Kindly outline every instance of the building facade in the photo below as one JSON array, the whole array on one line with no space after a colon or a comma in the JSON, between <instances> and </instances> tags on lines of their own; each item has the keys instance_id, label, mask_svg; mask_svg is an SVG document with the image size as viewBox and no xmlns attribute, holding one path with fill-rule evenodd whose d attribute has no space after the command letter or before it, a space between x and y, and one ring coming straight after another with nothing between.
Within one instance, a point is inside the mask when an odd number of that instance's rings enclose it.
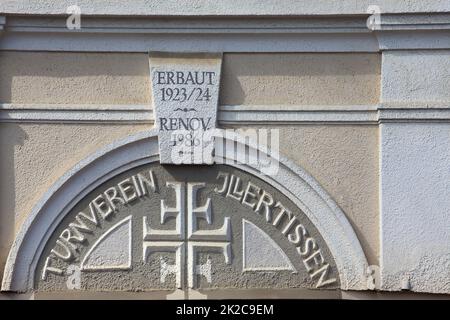
<instances>
[{"instance_id":1,"label":"building facade","mask_svg":"<svg viewBox=\"0 0 450 320\"><path fill-rule=\"evenodd\" d=\"M130 297L147 299L248 297L321 298L363 298L449 295L450 289L450 3L446 1L302 1L159 2L135 0L119 4L115 1L29 1L1 1L0 6L0 251L1 298Z\"/></svg>"}]
</instances>

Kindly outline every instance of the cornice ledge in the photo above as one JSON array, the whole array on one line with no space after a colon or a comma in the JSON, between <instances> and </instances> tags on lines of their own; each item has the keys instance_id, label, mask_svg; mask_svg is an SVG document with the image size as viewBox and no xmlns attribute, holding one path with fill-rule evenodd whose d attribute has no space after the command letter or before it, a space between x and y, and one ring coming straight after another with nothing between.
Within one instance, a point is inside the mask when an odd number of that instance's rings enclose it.
<instances>
[{"instance_id":1,"label":"cornice ledge","mask_svg":"<svg viewBox=\"0 0 450 320\"><path fill-rule=\"evenodd\" d=\"M380 14L380 28L375 30L384 31L404 31L427 30L450 30L450 12L448 13L425 13L403 14Z\"/></svg>"},{"instance_id":2,"label":"cornice ledge","mask_svg":"<svg viewBox=\"0 0 450 320\"><path fill-rule=\"evenodd\" d=\"M429 50L450 49L450 12L442 13L430 13L396 14L372 14L369 18L372 22L372 30L378 41L380 51L391 50Z\"/></svg>"}]
</instances>

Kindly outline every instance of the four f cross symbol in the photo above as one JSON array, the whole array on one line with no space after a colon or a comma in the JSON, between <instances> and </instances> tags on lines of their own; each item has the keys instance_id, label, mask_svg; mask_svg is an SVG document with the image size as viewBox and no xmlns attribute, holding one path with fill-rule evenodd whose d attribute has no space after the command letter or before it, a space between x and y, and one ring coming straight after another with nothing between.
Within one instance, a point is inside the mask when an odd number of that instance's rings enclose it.
<instances>
[{"instance_id":1,"label":"four f cross symbol","mask_svg":"<svg viewBox=\"0 0 450 320\"><path fill-rule=\"evenodd\" d=\"M186 184L182 182L166 182L167 187L175 189L176 207L168 207L163 199L161 201L160 224L164 224L168 218L175 218L175 229L170 230L154 229L150 227L146 217L143 218L143 258L145 263L152 252L175 252L175 265L168 265L162 257L160 263L160 281L164 284L167 274L175 274L177 287L181 289L185 281L185 274L187 274L187 284L189 288L195 288L197 275L203 275L210 284L211 282L211 261L209 257L206 263L202 265L197 265L197 254L198 250L219 251L224 255L226 265L231 263L231 226L230 217L225 217L222 228L210 230L198 230L198 219L206 220L207 224L212 225L211 208L211 201L209 197L203 206L197 206L197 191L205 186L205 183L187 183L187 216L185 212L185 204Z\"/></svg>"}]
</instances>

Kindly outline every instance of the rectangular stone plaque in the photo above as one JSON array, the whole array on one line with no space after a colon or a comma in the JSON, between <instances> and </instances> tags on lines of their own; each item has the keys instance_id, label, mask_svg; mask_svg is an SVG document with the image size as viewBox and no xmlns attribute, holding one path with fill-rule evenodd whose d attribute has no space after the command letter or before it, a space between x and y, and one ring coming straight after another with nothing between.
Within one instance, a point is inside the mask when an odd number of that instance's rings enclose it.
<instances>
[{"instance_id":1,"label":"rectangular stone plaque","mask_svg":"<svg viewBox=\"0 0 450 320\"><path fill-rule=\"evenodd\" d=\"M213 164L213 153L214 147L213 132L216 127L218 98L219 92L222 54L198 53L150 53L150 72L152 87L152 97L155 115L155 124L159 129L159 147L161 164Z\"/></svg>"}]
</instances>

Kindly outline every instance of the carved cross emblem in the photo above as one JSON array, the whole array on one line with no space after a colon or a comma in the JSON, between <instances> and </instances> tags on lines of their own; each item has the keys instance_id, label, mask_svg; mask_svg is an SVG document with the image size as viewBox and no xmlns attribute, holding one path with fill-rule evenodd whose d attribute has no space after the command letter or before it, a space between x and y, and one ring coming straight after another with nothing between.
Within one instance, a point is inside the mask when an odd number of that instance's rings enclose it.
<instances>
[{"instance_id":1,"label":"carved cross emblem","mask_svg":"<svg viewBox=\"0 0 450 320\"><path fill-rule=\"evenodd\" d=\"M175 264L168 264L164 258L160 257L160 282L164 283L166 278L170 273L175 275L177 288L182 288L186 281L189 288L196 288L197 274L205 277L208 283L211 283L211 261L209 256L205 264L197 264L197 250L218 251L224 255L226 265L231 263L231 223L229 217L225 217L221 228L210 230L199 230L198 225L198 219L204 219L208 225L212 224L211 209L211 201L209 197L203 206L197 206L197 191L205 186L205 183L183 182L167 182L166 186L175 190L176 207L168 207L163 199L161 201L160 222L162 226L170 218L174 218L176 222L173 230L154 229L148 224L147 217L143 217L143 258L145 263L153 252L175 252Z\"/></svg>"}]
</instances>

